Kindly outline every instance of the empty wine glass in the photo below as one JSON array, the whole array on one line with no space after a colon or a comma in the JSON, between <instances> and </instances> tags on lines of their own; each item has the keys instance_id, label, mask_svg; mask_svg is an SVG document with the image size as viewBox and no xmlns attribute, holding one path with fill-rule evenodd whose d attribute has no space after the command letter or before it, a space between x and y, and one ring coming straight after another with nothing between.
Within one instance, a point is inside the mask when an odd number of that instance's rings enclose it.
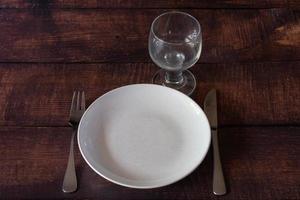
<instances>
[{"instance_id":1,"label":"empty wine glass","mask_svg":"<svg viewBox=\"0 0 300 200\"><path fill-rule=\"evenodd\" d=\"M200 24L197 19L187 13L175 11L171 11L162 14L155 19L152 23L148 42L149 54L154 63L162 69L157 72L153 78L153 83L163 85L180 91L188 95L192 94L196 86L196 81L194 75L189 71L187 69L194 65L198 60L200 56L202 45L202 37Z\"/></svg>"}]
</instances>

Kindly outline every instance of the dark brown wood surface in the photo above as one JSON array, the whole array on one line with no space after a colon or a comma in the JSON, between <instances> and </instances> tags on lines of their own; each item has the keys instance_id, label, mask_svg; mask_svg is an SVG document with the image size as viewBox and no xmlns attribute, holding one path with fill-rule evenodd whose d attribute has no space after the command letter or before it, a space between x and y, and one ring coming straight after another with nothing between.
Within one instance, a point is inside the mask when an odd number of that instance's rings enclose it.
<instances>
[{"instance_id":1,"label":"dark brown wood surface","mask_svg":"<svg viewBox=\"0 0 300 200\"><path fill-rule=\"evenodd\" d=\"M148 9L136 9L132 10L116 9L69 9L65 10L57 9L1 9L0 14L0 62L129 62L150 62L147 47L148 34L151 23L156 16L166 10ZM271 61L300 61L300 10L283 9L233 9L225 10L219 9L199 10L193 9L185 10L195 16L201 22L203 33L203 50L199 62L203 63Z\"/></svg>"},{"instance_id":2,"label":"dark brown wood surface","mask_svg":"<svg viewBox=\"0 0 300 200\"><path fill-rule=\"evenodd\" d=\"M172 0L145 1L135 0L93 0L89 1L73 0L0 0L0 199L66 199L185 199L189 200L196 199L300 199L300 11L300 0L182 0L178 1ZM79 182L79 190L73 194L65 194L60 190L67 161L71 131L67 124L68 115L72 92L76 89L85 90L88 104L109 90L125 85L137 83L150 83L153 75L158 68L149 59L147 46L148 34L152 20L163 11L178 9L192 14L200 21L203 33L203 48L200 60L191 70L197 78L197 88L192 97L200 106L206 94L212 87L218 90L220 132L220 147L226 181L230 192L225 196L216 198L212 193L212 156L210 151L202 164L190 175L177 183L157 189L145 190L130 189L113 184L100 177L87 166L76 147L76 164Z\"/></svg>"},{"instance_id":3,"label":"dark brown wood surface","mask_svg":"<svg viewBox=\"0 0 300 200\"><path fill-rule=\"evenodd\" d=\"M0 87L1 91L0 98L0 124L14 126L20 125L27 126L67 126L69 107L73 90L80 89L86 91L88 104L109 90L128 84L141 83L151 83L151 78L158 68L153 64L140 64L0 64ZM300 125L300 94L299 90L300 82L300 62L285 62L279 63L233 64L198 64L191 68L197 79L197 87L193 97L196 102L202 105L204 97L211 88L216 88L219 92L219 116L220 125Z\"/></svg>"},{"instance_id":4,"label":"dark brown wood surface","mask_svg":"<svg viewBox=\"0 0 300 200\"><path fill-rule=\"evenodd\" d=\"M227 1L219 0L160 0L152 1L130 0L116 0L112 1L94 0L85 1L75 0L51 0L53 1L45 0L0 0L0 8L274 8L283 7L300 8L300 2L297 0L232 0L225 0Z\"/></svg>"},{"instance_id":5,"label":"dark brown wood surface","mask_svg":"<svg viewBox=\"0 0 300 200\"><path fill-rule=\"evenodd\" d=\"M124 199L216 199L212 193L212 161L210 152L204 161L192 174L175 184L157 189L145 190L139 190L122 187L109 182L94 173L83 160L76 147L76 161L79 180L79 191L73 194L63 194L60 187L67 161L68 149L72 129L61 127L43 128L1 127L0 132L0 166L1 170L0 177L0 198L47 198L51 199L58 198L75 198ZM240 127L233 128L223 128L219 130L220 146L224 171L229 189L229 194L219 199L284 199L300 199L299 183L300 175L299 161L300 148L299 144L300 140L300 128L284 127L254 127L250 128Z\"/></svg>"}]
</instances>

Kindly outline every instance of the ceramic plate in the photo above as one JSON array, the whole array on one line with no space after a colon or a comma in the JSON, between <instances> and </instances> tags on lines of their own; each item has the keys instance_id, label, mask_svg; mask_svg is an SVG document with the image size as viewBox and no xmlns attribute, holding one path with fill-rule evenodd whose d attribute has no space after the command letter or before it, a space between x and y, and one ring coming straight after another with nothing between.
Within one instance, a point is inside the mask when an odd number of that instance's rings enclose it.
<instances>
[{"instance_id":1,"label":"ceramic plate","mask_svg":"<svg viewBox=\"0 0 300 200\"><path fill-rule=\"evenodd\" d=\"M88 164L95 172L110 181L120 185L136 188L152 188L164 186L175 182L186 176L194 170L201 162L204 158L208 150L210 143L210 129L208 121L202 109L189 97L175 90L162 86L150 84L138 84L121 87L111 91L100 97L91 104L83 116L80 123L78 131L78 142L81 153Z\"/></svg>"}]
</instances>

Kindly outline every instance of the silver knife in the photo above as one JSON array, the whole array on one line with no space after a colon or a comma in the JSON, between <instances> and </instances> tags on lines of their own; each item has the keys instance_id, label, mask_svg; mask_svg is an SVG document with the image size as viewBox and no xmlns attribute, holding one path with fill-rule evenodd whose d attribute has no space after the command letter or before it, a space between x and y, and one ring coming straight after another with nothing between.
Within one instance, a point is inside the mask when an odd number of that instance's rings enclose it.
<instances>
[{"instance_id":1,"label":"silver knife","mask_svg":"<svg viewBox=\"0 0 300 200\"><path fill-rule=\"evenodd\" d=\"M210 123L212 135L213 153L214 166L213 175L213 193L216 195L222 195L226 194L226 187L223 174L219 151L218 140L218 135L217 130L218 126L217 115L217 97L216 90L212 88L206 96L204 102L204 110Z\"/></svg>"}]
</instances>

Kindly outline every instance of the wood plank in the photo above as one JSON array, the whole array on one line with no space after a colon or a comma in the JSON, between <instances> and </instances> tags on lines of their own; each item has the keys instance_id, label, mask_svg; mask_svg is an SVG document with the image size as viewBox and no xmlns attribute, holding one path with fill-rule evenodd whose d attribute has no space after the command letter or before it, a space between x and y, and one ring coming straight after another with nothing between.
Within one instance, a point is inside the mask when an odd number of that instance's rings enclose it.
<instances>
[{"instance_id":1,"label":"wood plank","mask_svg":"<svg viewBox=\"0 0 300 200\"><path fill-rule=\"evenodd\" d=\"M68 0L55 0L51 1L39 0L1 0L0 4L0 8L61 8L262 8L295 7L299 8L300 6L299 1L293 0L251 0L253 1L246 0L228 0L224 1L220 0L201 0L203 1L195 0L183 0L179 1L171 0L147 1L133 0L120 0L116 1L110 0L96 0L90 1Z\"/></svg>"},{"instance_id":2,"label":"wood plank","mask_svg":"<svg viewBox=\"0 0 300 200\"><path fill-rule=\"evenodd\" d=\"M23 10L7 9L1 9L0 14L0 62L150 62L147 46L148 34L152 20L165 10L150 9L138 10L118 10L114 9L94 10L67 10L27 9ZM300 60L300 10L278 9L269 9L255 10L251 9L231 10L195 9L197 10L186 10L201 21L203 32L203 51L199 62L204 63L270 61Z\"/></svg>"},{"instance_id":3,"label":"wood plank","mask_svg":"<svg viewBox=\"0 0 300 200\"><path fill-rule=\"evenodd\" d=\"M106 92L115 88L129 84L140 83L151 83L152 76L158 68L153 64L137 64L16 64L0 64L0 125L23 126L67 126L69 108L73 89L85 90L88 104ZM197 79L197 87L193 98L201 106L206 93L212 88L216 88L219 93L219 121L221 125L263 125L282 124L299 125L300 119L300 62L282 62L284 63L228 64L198 64L191 68Z\"/></svg>"},{"instance_id":4,"label":"wood plank","mask_svg":"<svg viewBox=\"0 0 300 200\"><path fill-rule=\"evenodd\" d=\"M0 166L1 170L0 177L0 198L43 198L52 199L56 198L121 199L168 199L214 199L212 192L212 161L210 152L202 164L190 175L177 183L159 189L141 190L131 189L115 185L105 180L92 171L83 160L76 147L76 163L79 180L79 190L73 194L65 194L61 192L61 184L67 161L68 151L71 132L71 128L32 128L0 127ZM254 127L250 128L238 127L236 128L224 128L219 130L220 147L225 175L229 190L229 194L221 198L228 199L300 199L299 185L300 179L299 157L300 151L300 127Z\"/></svg>"}]
</instances>

